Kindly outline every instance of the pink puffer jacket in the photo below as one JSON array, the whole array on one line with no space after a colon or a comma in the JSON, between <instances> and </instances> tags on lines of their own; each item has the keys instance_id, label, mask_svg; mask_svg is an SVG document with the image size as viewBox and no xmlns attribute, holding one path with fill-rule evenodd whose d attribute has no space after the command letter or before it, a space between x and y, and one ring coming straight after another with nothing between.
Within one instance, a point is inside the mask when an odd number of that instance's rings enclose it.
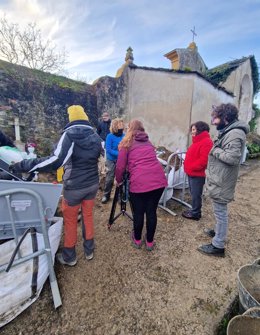
<instances>
[{"instance_id":1,"label":"pink puffer jacket","mask_svg":"<svg viewBox=\"0 0 260 335\"><path fill-rule=\"evenodd\" d=\"M162 167L156 156L155 149L149 140L148 135L144 132L139 131L135 136L133 143L129 149L122 148L119 152L116 168L115 176L118 183L122 182L124 172L127 170L130 175L130 192L135 193L141 193L150 191L167 186L167 181Z\"/></svg>"}]
</instances>

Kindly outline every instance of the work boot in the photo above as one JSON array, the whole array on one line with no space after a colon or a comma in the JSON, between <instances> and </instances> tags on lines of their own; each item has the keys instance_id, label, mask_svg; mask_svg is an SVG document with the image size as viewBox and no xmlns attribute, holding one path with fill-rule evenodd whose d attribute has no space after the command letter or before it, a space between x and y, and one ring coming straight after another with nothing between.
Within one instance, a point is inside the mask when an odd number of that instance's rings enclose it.
<instances>
[{"instance_id":1,"label":"work boot","mask_svg":"<svg viewBox=\"0 0 260 335\"><path fill-rule=\"evenodd\" d=\"M197 250L202 253L210 256L223 257L225 257L225 249L223 248L218 248L212 245L213 244L210 244L206 245L201 245Z\"/></svg>"},{"instance_id":2,"label":"work boot","mask_svg":"<svg viewBox=\"0 0 260 335\"><path fill-rule=\"evenodd\" d=\"M215 236L215 231L213 229L205 228L203 232L208 236L212 238Z\"/></svg>"},{"instance_id":3,"label":"work boot","mask_svg":"<svg viewBox=\"0 0 260 335\"><path fill-rule=\"evenodd\" d=\"M191 211L187 210L187 211L182 212L182 216L187 219L199 221L197 220L200 220L201 216L194 216Z\"/></svg>"}]
</instances>

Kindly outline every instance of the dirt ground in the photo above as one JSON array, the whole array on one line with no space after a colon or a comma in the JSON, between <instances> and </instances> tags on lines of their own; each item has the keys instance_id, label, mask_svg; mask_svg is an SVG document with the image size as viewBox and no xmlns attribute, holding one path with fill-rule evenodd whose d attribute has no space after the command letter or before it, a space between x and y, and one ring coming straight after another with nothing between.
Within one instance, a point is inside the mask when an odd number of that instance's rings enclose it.
<instances>
[{"instance_id":1,"label":"dirt ground","mask_svg":"<svg viewBox=\"0 0 260 335\"><path fill-rule=\"evenodd\" d=\"M79 228L78 264L72 268L56 264L55 268L61 293L63 305L56 312L53 306L51 291L47 282L38 300L14 320L0 330L2 335L55 335L91 334L96 335L152 335L156 334L197 335L213 335L220 321L230 304L238 293L236 281L237 272L240 267L260 257L260 161L250 160L241 169L236 194L236 200L229 205L230 219L229 235L226 251L226 257L220 259L203 255L196 250L199 245L211 241L203 232L204 227L214 227L214 220L209 199L205 199L202 218L199 222L186 220L180 216L182 208L174 203L174 208L178 214L175 218L159 208L158 213L158 225L156 235L156 249L148 253L143 247L140 251L132 248L130 241L131 221L125 217L119 217L109 232L107 225L111 204L101 205L99 193L95 210L96 244L95 258L91 261L86 261L83 254Z\"/></svg>"}]
</instances>

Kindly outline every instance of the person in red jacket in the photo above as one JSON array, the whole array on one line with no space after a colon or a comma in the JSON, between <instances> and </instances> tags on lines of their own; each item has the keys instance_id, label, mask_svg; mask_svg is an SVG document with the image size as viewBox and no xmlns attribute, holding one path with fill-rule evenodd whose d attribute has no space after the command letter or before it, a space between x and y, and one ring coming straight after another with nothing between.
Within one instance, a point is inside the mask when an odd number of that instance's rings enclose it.
<instances>
[{"instance_id":1,"label":"person in red jacket","mask_svg":"<svg viewBox=\"0 0 260 335\"><path fill-rule=\"evenodd\" d=\"M148 136L145 132L143 125L140 120L132 120L129 124L127 132L125 136L119 145L119 151L115 174L117 185L122 184L124 172L127 170L129 174L129 181L130 195L129 199L132 205L133 211L133 231L131 237L132 243L135 248L141 248L142 242L142 232L144 224L144 216L146 213L146 250L151 251L154 246L154 238L157 222L157 216L156 212L159 201L164 189L167 185L167 181L163 169L156 156L155 148L151 143Z\"/></svg>"},{"instance_id":2,"label":"person in red jacket","mask_svg":"<svg viewBox=\"0 0 260 335\"><path fill-rule=\"evenodd\" d=\"M198 121L190 126L190 129L192 137L192 145L188 148L184 162L184 171L188 176L190 191L192 199L192 209L184 211L181 215L185 218L193 220L199 220L201 217L202 197L203 187L205 183L205 171L207 166L208 158L209 153L213 145L212 141L209 134L209 125L202 121Z\"/></svg>"}]
</instances>

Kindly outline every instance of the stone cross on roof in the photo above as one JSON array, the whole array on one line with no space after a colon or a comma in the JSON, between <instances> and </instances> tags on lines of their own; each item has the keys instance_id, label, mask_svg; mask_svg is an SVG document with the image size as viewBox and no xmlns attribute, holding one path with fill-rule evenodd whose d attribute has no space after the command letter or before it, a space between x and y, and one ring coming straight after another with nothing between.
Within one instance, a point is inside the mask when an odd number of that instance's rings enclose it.
<instances>
[{"instance_id":1,"label":"stone cross on roof","mask_svg":"<svg viewBox=\"0 0 260 335\"><path fill-rule=\"evenodd\" d=\"M197 35L195 31L195 27L194 25L193 30L191 28L191 31L193 35L192 43L193 41L194 43L194 36L198 36Z\"/></svg>"}]
</instances>

